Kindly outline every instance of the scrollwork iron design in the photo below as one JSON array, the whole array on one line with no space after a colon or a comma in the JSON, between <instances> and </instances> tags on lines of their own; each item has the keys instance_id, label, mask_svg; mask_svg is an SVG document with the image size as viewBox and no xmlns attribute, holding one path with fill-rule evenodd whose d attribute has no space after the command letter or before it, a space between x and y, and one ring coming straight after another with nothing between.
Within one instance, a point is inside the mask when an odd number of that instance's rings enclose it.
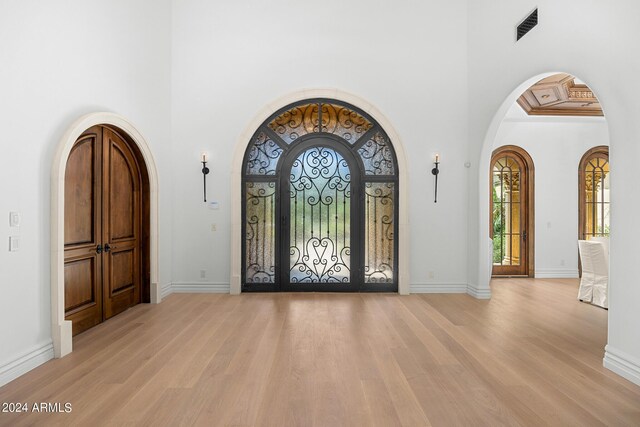
<instances>
[{"instance_id":1,"label":"scrollwork iron design","mask_svg":"<svg viewBox=\"0 0 640 427\"><path fill-rule=\"evenodd\" d=\"M374 125L363 116L355 111L344 106L333 104L321 104L322 116L321 131L333 134L339 136L352 145L367 131Z\"/></svg>"},{"instance_id":2,"label":"scrollwork iron design","mask_svg":"<svg viewBox=\"0 0 640 427\"><path fill-rule=\"evenodd\" d=\"M351 177L348 163L337 151L324 147L314 147L303 152L293 163L290 174L290 208L291 212L290 231L291 236L290 257L290 283L302 283L306 282L321 283L350 282L350 241Z\"/></svg>"},{"instance_id":3,"label":"scrollwork iron design","mask_svg":"<svg viewBox=\"0 0 640 427\"><path fill-rule=\"evenodd\" d=\"M275 175L277 163L283 151L283 149L275 142L267 137L267 136L264 132L260 132L255 138L248 153L246 164L246 175Z\"/></svg>"},{"instance_id":4,"label":"scrollwork iron design","mask_svg":"<svg viewBox=\"0 0 640 427\"><path fill-rule=\"evenodd\" d=\"M245 219L245 279L247 283L275 283L275 206L276 186L275 182L247 182L245 186L245 204L246 208Z\"/></svg>"},{"instance_id":5,"label":"scrollwork iron design","mask_svg":"<svg viewBox=\"0 0 640 427\"><path fill-rule=\"evenodd\" d=\"M365 185L365 263L364 270L366 283L389 283L394 281L394 273L393 269L395 248L394 229L394 197L395 185L391 182L376 183L368 182Z\"/></svg>"},{"instance_id":6,"label":"scrollwork iron design","mask_svg":"<svg viewBox=\"0 0 640 427\"><path fill-rule=\"evenodd\" d=\"M280 136L285 143L290 144L301 136L311 133L319 132L319 106L315 103L311 103L294 107L284 112L278 116L269 123L269 127Z\"/></svg>"},{"instance_id":7,"label":"scrollwork iron design","mask_svg":"<svg viewBox=\"0 0 640 427\"><path fill-rule=\"evenodd\" d=\"M380 132L376 132L374 136L363 144L358 150L358 152L362 160L367 175L394 175L394 162L393 155L386 137Z\"/></svg>"}]
</instances>

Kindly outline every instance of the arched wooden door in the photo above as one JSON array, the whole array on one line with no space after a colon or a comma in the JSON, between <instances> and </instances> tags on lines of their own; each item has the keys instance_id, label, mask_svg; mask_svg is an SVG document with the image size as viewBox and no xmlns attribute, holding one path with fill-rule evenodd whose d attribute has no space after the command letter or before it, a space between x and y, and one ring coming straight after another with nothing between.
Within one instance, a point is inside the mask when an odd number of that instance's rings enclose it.
<instances>
[{"instance_id":1,"label":"arched wooden door","mask_svg":"<svg viewBox=\"0 0 640 427\"><path fill-rule=\"evenodd\" d=\"M144 222L142 217L148 214L145 204L146 198L143 165L129 142L115 130L102 126L94 126L81 135L72 149L67 162L65 181L65 318L72 321L73 335L77 334L141 302L145 291L143 284L148 277L147 247L148 219Z\"/></svg>"},{"instance_id":2,"label":"arched wooden door","mask_svg":"<svg viewBox=\"0 0 640 427\"><path fill-rule=\"evenodd\" d=\"M491 161L490 194L490 235L493 240L493 276L534 276L533 257L533 163L527 152L519 147L511 146L505 146L494 151Z\"/></svg>"}]
</instances>

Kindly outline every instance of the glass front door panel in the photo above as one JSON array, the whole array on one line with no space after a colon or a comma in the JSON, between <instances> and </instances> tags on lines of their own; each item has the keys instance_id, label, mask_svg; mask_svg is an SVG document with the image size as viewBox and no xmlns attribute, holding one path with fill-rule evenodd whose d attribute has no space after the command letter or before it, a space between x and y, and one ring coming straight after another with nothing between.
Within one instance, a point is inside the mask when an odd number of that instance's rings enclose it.
<instances>
[{"instance_id":1,"label":"glass front door panel","mask_svg":"<svg viewBox=\"0 0 640 427\"><path fill-rule=\"evenodd\" d=\"M493 230L493 264L499 266L521 266L521 244L523 240L522 231L522 216L520 186L521 169L518 163L513 158L506 156L497 160L494 164L492 172Z\"/></svg>"},{"instance_id":2,"label":"glass front door panel","mask_svg":"<svg viewBox=\"0 0 640 427\"><path fill-rule=\"evenodd\" d=\"M584 234L585 240L593 237L608 236L610 223L609 214L610 203L609 196L609 164L608 159L603 156L598 156L590 159L586 165L584 176L584 199L585 203L584 212Z\"/></svg>"},{"instance_id":3,"label":"glass front door panel","mask_svg":"<svg viewBox=\"0 0 640 427\"><path fill-rule=\"evenodd\" d=\"M351 282L350 269L351 241L351 173L347 162L337 151L326 147L315 147L305 151L296 158L292 165L289 181L290 213L289 227L290 231L290 283L347 283Z\"/></svg>"}]
</instances>

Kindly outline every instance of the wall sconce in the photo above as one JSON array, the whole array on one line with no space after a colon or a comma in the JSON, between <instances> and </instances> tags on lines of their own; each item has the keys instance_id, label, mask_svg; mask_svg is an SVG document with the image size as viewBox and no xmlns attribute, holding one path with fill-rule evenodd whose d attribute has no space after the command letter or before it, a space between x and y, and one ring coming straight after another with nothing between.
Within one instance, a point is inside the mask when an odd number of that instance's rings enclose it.
<instances>
[{"instance_id":1,"label":"wall sconce","mask_svg":"<svg viewBox=\"0 0 640 427\"><path fill-rule=\"evenodd\" d=\"M207 164L207 153L203 151L201 159L202 164L203 184L204 198L204 202L206 202L206 176L208 175L210 171L208 167L206 166Z\"/></svg>"},{"instance_id":2,"label":"wall sconce","mask_svg":"<svg viewBox=\"0 0 640 427\"><path fill-rule=\"evenodd\" d=\"M431 172L435 177L435 188L434 199L434 203L437 203L437 196L438 184L439 164L439 156L437 153L435 156L434 167Z\"/></svg>"}]
</instances>

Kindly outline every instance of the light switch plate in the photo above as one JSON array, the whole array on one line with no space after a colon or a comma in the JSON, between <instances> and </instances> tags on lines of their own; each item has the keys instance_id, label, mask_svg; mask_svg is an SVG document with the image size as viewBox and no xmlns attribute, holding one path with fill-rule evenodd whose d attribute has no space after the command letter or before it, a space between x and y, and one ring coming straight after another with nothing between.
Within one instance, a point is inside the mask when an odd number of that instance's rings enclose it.
<instances>
[{"instance_id":1,"label":"light switch plate","mask_svg":"<svg viewBox=\"0 0 640 427\"><path fill-rule=\"evenodd\" d=\"M19 227L20 223L21 217L19 212L10 212L9 217L9 223L10 227Z\"/></svg>"},{"instance_id":2,"label":"light switch plate","mask_svg":"<svg viewBox=\"0 0 640 427\"><path fill-rule=\"evenodd\" d=\"M19 236L10 236L9 239L9 251L11 252L15 252L19 251L19 247L20 243Z\"/></svg>"}]
</instances>

